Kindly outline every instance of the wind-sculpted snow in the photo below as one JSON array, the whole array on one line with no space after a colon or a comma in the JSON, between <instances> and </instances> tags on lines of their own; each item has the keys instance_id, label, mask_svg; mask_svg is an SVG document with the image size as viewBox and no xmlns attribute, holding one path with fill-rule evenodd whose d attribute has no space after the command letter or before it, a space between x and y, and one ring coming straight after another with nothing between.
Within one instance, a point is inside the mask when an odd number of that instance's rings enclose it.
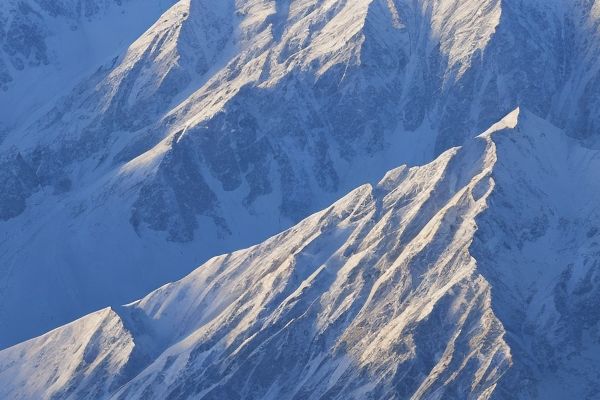
<instances>
[{"instance_id":1,"label":"wind-sculpted snow","mask_svg":"<svg viewBox=\"0 0 600 400\"><path fill-rule=\"evenodd\" d=\"M424 164L450 148L460 145L521 104L591 146L597 141L598 7L595 2L574 1L460 0L282 0L222 1L194 0L166 1L10 1L0 6L0 80L7 91L0 93L0 165L6 165L0 184L0 347L37 335L92 310L126 302L181 276L212 256L255 244L300 221L364 182L371 182L396 165ZM37 298L13 308L20 289L35 279Z\"/></svg>"}]
</instances>

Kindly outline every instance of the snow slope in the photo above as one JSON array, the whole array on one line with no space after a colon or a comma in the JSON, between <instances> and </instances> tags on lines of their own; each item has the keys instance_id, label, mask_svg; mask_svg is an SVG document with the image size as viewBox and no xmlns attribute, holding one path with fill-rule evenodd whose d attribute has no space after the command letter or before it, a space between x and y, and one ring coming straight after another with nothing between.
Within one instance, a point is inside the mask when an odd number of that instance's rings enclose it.
<instances>
[{"instance_id":1,"label":"snow slope","mask_svg":"<svg viewBox=\"0 0 600 400\"><path fill-rule=\"evenodd\" d=\"M43 113L45 108L61 94L66 94L81 80L124 49L150 26L173 2L172 0L126 0L122 1L110 0L95 1L67 0L56 1L42 0L5 0L0 6L0 129L4 133L22 124L30 123L33 115Z\"/></svg>"},{"instance_id":2,"label":"snow slope","mask_svg":"<svg viewBox=\"0 0 600 400\"><path fill-rule=\"evenodd\" d=\"M128 302L169 281L180 278L210 257L260 242L328 205L356 186L376 179L394 166L423 164L477 134L521 104L592 147L597 140L598 65L598 5L589 1L451 0L266 0L210 2L206 0L154 1L78 1L3 1L1 22L2 60L9 70L0 97L0 162L0 324L0 348L33 337L95 309ZM10 66L22 60L22 71ZM24 289L34 294L23 299Z\"/></svg>"},{"instance_id":3,"label":"snow slope","mask_svg":"<svg viewBox=\"0 0 600 400\"><path fill-rule=\"evenodd\" d=\"M430 164L414 168L402 167L389 171L377 185L363 185L331 206L257 246L214 258L180 281L164 286L132 304L95 313L40 337L0 352L0 396L15 398L178 398L275 398L279 399L318 398L531 399L594 398L600 387L600 380L592 367L600 362L596 334L600 321L596 312L598 295L597 264L600 217L596 203L600 187L594 176L600 155L533 114L517 109L478 137L445 152ZM68 360L58 368L51 367L59 359Z\"/></svg>"}]
</instances>

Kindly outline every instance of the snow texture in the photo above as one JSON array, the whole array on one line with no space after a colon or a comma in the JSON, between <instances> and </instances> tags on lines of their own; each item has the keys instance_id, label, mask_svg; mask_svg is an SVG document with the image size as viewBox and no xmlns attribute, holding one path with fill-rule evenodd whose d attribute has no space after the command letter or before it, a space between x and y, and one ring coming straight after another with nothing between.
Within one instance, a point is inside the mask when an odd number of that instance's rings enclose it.
<instances>
[{"instance_id":1,"label":"snow texture","mask_svg":"<svg viewBox=\"0 0 600 400\"><path fill-rule=\"evenodd\" d=\"M429 164L410 168L405 166L390 170L378 184L361 186L330 206L258 245L212 259L181 280L162 287L138 301L125 306L99 311L40 337L0 352L0 396L13 398L212 399L379 399L533 399L595 398L600 390L600 378L593 367L600 362L597 337L600 321L597 311L600 214L596 205L600 190L595 174L600 162L600 151L588 149L556 127L526 111L518 109L463 146L449 149Z\"/></svg>"},{"instance_id":2,"label":"snow texture","mask_svg":"<svg viewBox=\"0 0 600 400\"><path fill-rule=\"evenodd\" d=\"M472 148L473 137L520 105L542 118L531 130L547 125L549 140L529 133L491 167L499 176L490 200L485 182L476 186L473 204L451 208L461 219L474 220L480 206L495 205L490 221L483 214L479 234L490 246L469 250L467 243L449 250L485 261L485 265L467 267L469 260L447 261L447 269L473 269L483 280L472 278L455 294L483 304L490 286L498 285L497 311L491 305L490 330L496 319L513 330L516 339L503 339L521 361L503 380L501 394L547 379L550 393L560 393L562 380L537 371L544 350L574 346L573 354L588 354L589 364L573 362L572 371L582 370L582 396L594 392L593 360L594 298L596 166L594 160L600 121L599 6L597 1L569 0L220 0L5 0L0 6L0 349L36 336L95 310L129 302L168 282L181 278L209 258L259 243L333 203L354 188L369 182L374 199L384 200L375 181L397 165L424 165L460 145ZM422 199L424 208L413 208L407 224L396 222L409 238L417 237L438 206ZM452 169L457 180L436 198L440 207L451 204L449 196L475 178L467 162L464 170ZM439 357L434 353L408 374L427 391L442 380L421 381L421 372ZM470 391L475 397L497 375L481 375ZM375 249L393 260L409 244L402 242L391 250ZM570 360L559 355L544 367L552 371ZM351 340L344 358L348 369L356 363ZM414 197L426 196L429 183L416 184ZM443 283L426 281L428 297ZM431 258L449 243L434 243ZM379 385L391 388L402 372ZM485 368L466 364L475 375ZM539 339L520 342L526 332ZM442 224L450 232L462 223ZM414 264L428 271L427 259ZM367 375L381 367L361 368ZM384 311L391 318L402 310ZM463 241L476 235L465 230ZM446 284L457 277L448 271Z\"/></svg>"}]
</instances>

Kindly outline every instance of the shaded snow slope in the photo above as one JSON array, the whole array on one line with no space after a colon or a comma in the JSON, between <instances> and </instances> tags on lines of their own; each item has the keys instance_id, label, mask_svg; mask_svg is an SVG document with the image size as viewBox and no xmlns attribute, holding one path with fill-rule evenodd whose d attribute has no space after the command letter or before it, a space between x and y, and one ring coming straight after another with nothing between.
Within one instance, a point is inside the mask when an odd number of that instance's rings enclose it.
<instances>
[{"instance_id":1,"label":"shaded snow slope","mask_svg":"<svg viewBox=\"0 0 600 400\"><path fill-rule=\"evenodd\" d=\"M28 385L21 374L47 374L49 364L62 357L79 366L107 373L102 384L87 382L67 368L55 372L55 384L39 394L44 397L86 398L86 393L109 398L339 398L544 398L564 398L566 390L580 398L593 398L600 384L592 366L599 362L595 333L600 321L596 316L598 233L600 219L595 204L600 188L593 176L600 152L587 149L547 122L527 112L516 110L483 134L460 147L448 150L429 165L393 169L376 185L362 185L330 207L311 216L294 227L254 247L214 258L180 281L166 285L138 301L118 309L101 311L33 340L0 352L0 393L18 398L39 389ZM103 343L103 352L84 362L61 343Z\"/></svg>"},{"instance_id":2,"label":"shaded snow slope","mask_svg":"<svg viewBox=\"0 0 600 400\"><path fill-rule=\"evenodd\" d=\"M600 151L585 148L550 125L531 114L523 113L514 135L495 135L498 159L494 169L495 191L488 197L489 212L483 213L477 222L479 228L471 253L477 259L480 271L493 286L494 310L508 332L506 340L511 349L514 366L498 385L497 399L560 399L569 398L592 399L597 397L600 390L600 380L595 367L600 361L600 350L597 333L600 321L597 310L599 299L600 211L598 204L600 189L597 174L600 163Z\"/></svg>"},{"instance_id":3,"label":"shaded snow slope","mask_svg":"<svg viewBox=\"0 0 600 400\"><path fill-rule=\"evenodd\" d=\"M20 125L31 123L32 117L44 113L56 98L67 93L82 79L116 56L141 34L172 4L175 0L103 0L99 1L79 0L5 0L0 6L0 142L3 135Z\"/></svg>"}]
</instances>

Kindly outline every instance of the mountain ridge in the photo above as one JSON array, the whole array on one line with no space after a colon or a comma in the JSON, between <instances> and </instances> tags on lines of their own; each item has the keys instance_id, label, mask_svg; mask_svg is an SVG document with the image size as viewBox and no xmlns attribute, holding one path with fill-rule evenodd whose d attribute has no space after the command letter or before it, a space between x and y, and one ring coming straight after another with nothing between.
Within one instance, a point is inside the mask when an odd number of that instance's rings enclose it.
<instances>
[{"instance_id":1,"label":"mountain ridge","mask_svg":"<svg viewBox=\"0 0 600 400\"><path fill-rule=\"evenodd\" d=\"M164 286L132 304L95 313L73 324L86 324L108 314L121 323L127 333L116 334L106 352L85 363L74 357L74 363L89 366L88 373L122 378L123 386L89 386L72 376L71 384L54 393L60 398L86 398L86 393L103 393L106 398L162 397L167 398L363 398L367 396L396 398L559 398L567 392L589 399L600 385L596 375L585 371L595 362L595 344L585 339L600 323L592 311L598 286L594 278L598 265L590 261L598 251L597 230L600 214L586 214L586 223L575 210L591 207L600 187L593 183L593 165L600 159L596 150L587 149L555 127L521 107L463 146L448 150L430 164L409 168L405 166L389 171L377 185L362 185L328 208L259 245L212 259L178 282ZM62 354L60 342L51 341L66 329L60 328L44 336L0 352L0 379L6 395L27 397L28 386L8 380L14 368L50 371L44 365L49 354ZM132 358L122 374L103 361L121 355L122 340L147 358ZM569 193L580 193L576 203L565 209L572 196L555 196L552 190L563 191L554 171L565 170L560 179L572 180ZM547 245L567 236L576 241L563 248ZM562 260L578 260L576 265L565 265ZM555 377L561 388L548 382ZM76 333L69 340L83 340Z\"/></svg>"},{"instance_id":2,"label":"mountain ridge","mask_svg":"<svg viewBox=\"0 0 600 400\"><path fill-rule=\"evenodd\" d=\"M0 307L0 348L31 337L97 308L128 302L171 280L178 279L210 257L260 242L328 205L359 184L373 181L398 164L421 165L482 131L520 104L593 148L595 143L596 55L597 2L445 1L283 1L221 2L217 8L202 0L161 3L139 21L146 32L125 29L128 42L119 47L113 43L101 58L88 60L95 67L54 93L30 118L3 130L0 147L0 243L0 284L4 306ZM20 289L34 284L44 307L28 301L16 313ZM128 13L96 24L128 23ZM0 93L0 102L12 103L11 91ZM135 10L136 0L131 0L118 7Z\"/></svg>"}]
</instances>

